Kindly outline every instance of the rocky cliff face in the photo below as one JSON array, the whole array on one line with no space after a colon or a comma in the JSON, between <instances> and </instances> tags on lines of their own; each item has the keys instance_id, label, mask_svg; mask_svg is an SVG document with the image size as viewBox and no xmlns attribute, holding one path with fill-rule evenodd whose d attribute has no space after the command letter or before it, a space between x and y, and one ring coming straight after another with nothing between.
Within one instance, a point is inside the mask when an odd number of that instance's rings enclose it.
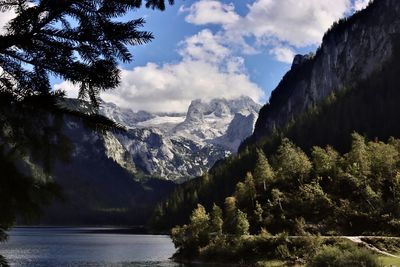
<instances>
[{"instance_id":1,"label":"rocky cliff face","mask_svg":"<svg viewBox=\"0 0 400 267\"><path fill-rule=\"evenodd\" d=\"M252 133L260 106L247 96L232 100L214 99L209 101L193 100L186 114L153 114L141 111L137 112L127 109L122 109L111 103L102 103L100 112L105 116L124 126L128 130L116 132L108 132L101 134L86 130L83 126L73 121L67 121L66 126L70 136L80 136L74 140L74 158L78 161L87 158L107 158L115 164L132 174L138 180L148 177L154 177L177 181L187 178L199 176L212 167L215 162L237 151L239 144ZM85 102L74 100L67 100L64 104L71 108L85 112L92 112Z\"/></svg>"},{"instance_id":2,"label":"rocky cliff face","mask_svg":"<svg viewBox=\"0 0 400 267\"><path fill-rule=\"evenodd\" d=\"M243 97L235 100L215 99L210 101L194 100L189 107L186 114L153 114L142 112L135 113L130 110L120 109L113 104L103 103L101 112L106 116L125 126L129 130L119 133L107 134L104 138L104 144L107 155L121 166L134 173L138 172L146 175L174 180L202 175L206 171L218 160L236 152L240 143L252 133L260 106L248 97Z\"/></svg>"},{"instance_id":3,"label":"rocky cliff face","mask_svg":"<svg viewBox=\"0 0 400 267\"><path fill-rule=\"evenodd\" d=\"M296 56L291 70L286 74L278 86L273 92L269 101L260 111L253 137L256 140L265 134L271 133L274 128L280 128L290 120L308 109L335 91L351 87L380 68L380 66L392 56L394 47L394 41L400 34L400 0L376 0L370 4L368 8L359 12L351 17L341 21L333 26L325 35L321 46L315 55Z\"/></svg>"}]
</instances>

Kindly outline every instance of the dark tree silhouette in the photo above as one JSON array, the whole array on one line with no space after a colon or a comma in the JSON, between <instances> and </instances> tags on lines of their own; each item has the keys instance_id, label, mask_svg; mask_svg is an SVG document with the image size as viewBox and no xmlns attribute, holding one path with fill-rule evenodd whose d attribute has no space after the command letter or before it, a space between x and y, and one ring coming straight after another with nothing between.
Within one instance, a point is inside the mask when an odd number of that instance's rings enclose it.
<instances>
[{"instance_id":1,"label":"dark tree silhouette","mask_svg":"<svg viewBox=\"0 0 400 267\"><path fill-rule=\"evenodd\" d=\"M89 98L93 104L98 105L97 97L100 91L116 87L119 82L119 71L117 61L129 62L133 58L131 53L127 50L127 45L138 45L149 42L153 37L151 33L139 30L145 21L141 18L122 22L117 19L132 10L139 8L142 4L142 0L5 0L0 0L0 12L12 10L16 13L16 17L10 21L6 27L6 33L0 36L0 65L1 69L0 84L0 92L11 93L16 99L22 99L28 96L48 94L57 95L61 92L52 92L49 78L50 74L71 82L80 87L79 98ZM163 10L165 6L164 0L146 0L146 7ZM172 4L174 0L168 0Z\"/></svg>"},{"instance_id":2,"label":"dark tree silhouette","mask_svg":"<svg viewBox=\"0 0 400 267\"><path fill-rule=\"evenodd\" d=\"M128 45L139 45L150 41L153 37L151 33L138 30L144 23L144 19L117 20L129 12L142 6L142 0L0 0L0 12L14 11L17 16L6 25L6 32L0 36L0 242L7 238L5 231L12 227L17 218L36 218L43 204L49 204L53 198L59 194L59 189L51 179L51 165L56 160L68 162L72 145L62 131L63 115L78 116L84 121L85 125L95 129L105 129L116 126L105 118L95 114L83 114L61 108L57 105L57 96L63 96L62 92L52 92L49 76L53 75L71 82L80 87L80 98L88 99L96 106L98 102L97 97L100 91L116 87L120 80L119 76L118 61L129 62L134 58L128 49ZM165 0L147 0L143 2L147 8L165 10ZM5 259L0 254L0 266L7 266ZM37 169L33 172L32 165Z\"/></svg>"}]
</instances>

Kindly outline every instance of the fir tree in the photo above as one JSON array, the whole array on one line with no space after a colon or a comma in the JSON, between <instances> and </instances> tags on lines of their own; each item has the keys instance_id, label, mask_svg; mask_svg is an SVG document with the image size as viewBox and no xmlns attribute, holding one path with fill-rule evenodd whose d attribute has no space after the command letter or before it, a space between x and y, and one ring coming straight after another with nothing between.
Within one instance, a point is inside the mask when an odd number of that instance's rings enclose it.
<instances>
[{"instance_id":1,"label":"fir tree","mask_svg":"<svg viewBox=\"0 0 400 267\"><path fill-rule=\"evenodd\" d=\"M257 187L261 188L262 187L264 191L267 191L267 184L271 182L274 178L274 173L264 153L261 149L257 149L256 153L257 157L256 165L254 170L253 173L254 179L257 185Z\"/></svg>"},{"instance_id":2,"label":"fir tree","mask_svg":"<svg viewBox=\"0 0 400 267\"><path fill-rule=\"evenodd\" d=\"M210 217L211 223L211 230L217 234L217 235L221 235L222 234L223 226L222 210L218 205L214 204L213 207Z\"/></svg>"},{"instance_id":3,"label":"fir tree","mask_svg":"<svg viewBox=\"0 0 400 267\"><path fill-rule=\"evenodd\" d=\"M96 105L99 92L116 87L120 80L118 61L128 62L133 59L132 54L128 51L127 46L148 43L153 37L151 33L138 30L145 23L142 18L131 20L126 22L118 21L118 17L125 15L128 11L141 7L142 0L81 0L61 1L41 0L37 1L27 0L0 0L0 11L14 10L16 17L9 22L6 28L6 33L0 36L0 67L2 71L0 79L0 92L11 94L15 98L20 99L34 95L59 94L60 92L52 93L49 78L50 74L57 76L78 86L80 98L88 98ZM165 9L164 0L148 0L145 5L152 8Z\"/></svg>"},{"instance_id":4,"label":"fir tree","mask_svg":"<svg viewBox=\"0 0 400 267\"><path fill-rule=\"evenodd\" d=\"M247 218L247 214L241 211L242 210L237 210L236 220L235 229L235 235L238 237L240 237L244 235L248 235L250 226L249 222Z\"/></svg>"}]
</instances>

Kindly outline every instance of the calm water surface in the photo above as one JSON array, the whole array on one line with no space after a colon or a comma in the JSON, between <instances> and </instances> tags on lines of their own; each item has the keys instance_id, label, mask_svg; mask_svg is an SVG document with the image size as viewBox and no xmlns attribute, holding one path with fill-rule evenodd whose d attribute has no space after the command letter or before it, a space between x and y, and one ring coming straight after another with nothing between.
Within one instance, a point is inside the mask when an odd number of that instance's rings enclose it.
<instances>
[{"instance_id":1,"label":"calm water surface","mask_svg":"<svg viewBox=\"0 0 400 267\"><path fill-rule=\"evenodd\" d=\"M130 267L134 266L141 267L155 266L164 267L182 267L183 265L172 262L167 258L171 257L175 250L171 240L168 236L97 233L93 233L94 228L17 228L9 232L9 241L0 245L0 254L6 257L12 266L25 267L29 266L50 267L66 266L70 267L81 266L97 267L99 266L112 267L117 266Z\"/></svg>"}]
</instances>

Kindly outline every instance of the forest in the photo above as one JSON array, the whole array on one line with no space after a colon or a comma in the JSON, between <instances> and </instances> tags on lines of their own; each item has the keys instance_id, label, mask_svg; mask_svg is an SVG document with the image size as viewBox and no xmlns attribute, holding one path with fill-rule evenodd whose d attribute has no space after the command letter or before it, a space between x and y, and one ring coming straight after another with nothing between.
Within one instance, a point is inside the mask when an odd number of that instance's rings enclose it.
<instances>
[{"instance_id":1,"label":"forest","mask_svg":"<svg viewBox=\"0 0 400 267\"><path fill-rule=\"evenodd\" d=\"M268 159L262 150L258 148L255 167L245 175L242 180L236 184L234 193L225 199L222 207L215 204L208 211L199 203L192 213L189 224L172 228L172 237L178 249L176 257L210 260L252 262L256 259L302 261L311 264L327 253L326 249L338 250L342 252L353 251L348 260L365 262L366 266L379 266L374 260L371 252L361 249L337 237L344 236L398 236L400 227L400 139L390 138L387 143L376 141L367 141L360 135L354 132L349 153L341 154L331 147L313 147L310 157L288 139L283 139L275 154ZM336 255L337 258L346 261L346 257ZM332 266L349 266L344 263ZM395 246L395 251L399 250L400 246Z\"/></svg>"},{"instance_id":2,"label":"forest","mask_svg":"<svg viewBox=\"0 0 400 267\"><path fill-rule=\"evenodd\" d=\"M237 183L244 180L246 173L256 168L257 151L262 150L270 160L286 137L310 157L314 146L325 147L329 146L343 154L349 151L352 145L352 133L357 132L369 140L387 142L391 136L400 137L400 128L398 122L400 91L398 90L399 78L398 74L400 70L397 63L400 59L398 47L393 57L379 70L350 88L346 88L331 94L320 103L287 123L285 126L257 140L250 138L243 143L238 154L216 164L207 175L188 182L178 187L168 200L158 206L154 214L152 223L154 227L167 229L178 224L187 223L191 210L195 208L197 201L210 209L214 202L219 205L224 204L224 198L233 194ZM399 44L398 38L394 37L395 44Z\"/></svg>"}]
</instances>

